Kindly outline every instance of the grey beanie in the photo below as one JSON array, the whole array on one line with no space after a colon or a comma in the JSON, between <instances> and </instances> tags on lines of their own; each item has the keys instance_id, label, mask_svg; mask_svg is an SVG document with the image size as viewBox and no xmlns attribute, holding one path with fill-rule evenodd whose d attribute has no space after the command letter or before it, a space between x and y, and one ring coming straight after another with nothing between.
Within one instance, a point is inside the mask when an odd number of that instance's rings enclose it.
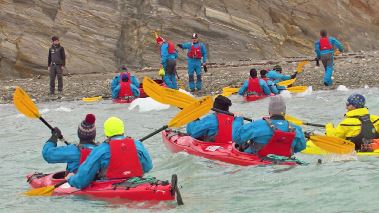
<instances>
[{"instance_id":1,"label":"grey beanie","mask_svg":"<svg viewBox=\"0 0 379 213\"><path fill-rule=\"evenodd\" d=\"M278 95L270 98L269 107L268 111L273 115L282 115L286 113L286 107L283 97L279 95Z\"/></svg>"}]
</instances>

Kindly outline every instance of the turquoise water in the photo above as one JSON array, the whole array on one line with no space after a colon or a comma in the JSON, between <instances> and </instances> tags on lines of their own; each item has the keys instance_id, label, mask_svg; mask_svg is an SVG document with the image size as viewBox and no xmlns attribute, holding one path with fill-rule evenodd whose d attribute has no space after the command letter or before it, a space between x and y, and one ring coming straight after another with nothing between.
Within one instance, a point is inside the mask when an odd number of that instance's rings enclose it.
<instances>
[{"instance_id":1,"label":"turquoise water","mask_svg":"<svg viewBox=\"0 0 379 213\"><path fill-rule=\"evenodd\" d=\"M27 118L19 114L12 105L0 105L1 168L0 199L0 212L127 212L155 211L184 212L377 212L379 197L379 158L371 157L361 157L355 161L353 156L345 158L325 156L314 156L298 154L297 157L310 163L308 166L289 167L285 166L243 167L212 161L183 153L173 154L166 149L159 134L144 142L153 157L154 169L148 174L168 181L174 173L178 174L182 195L185 205L179 207L172 203L162 203L154 205L150 203L122 203L114 201L91 200L79 197L27 197L20 194L29 188L24 175L37 171L46 173L65 169L64 165L48 164L42 159L41 150L44 143L50 136L50 132L40 121ZM54 126L60 127L68 141L76 142L76 128L86 113L94 113L97 117L98 140L103 139L102 124L108 116L119 116L124 120L127 134L135 138L140 138L165 124L179 111L173 108L157 111L141 112L137 110L129 111L127 105L116 105L106 100L97 103L67 102L37 104L42 116ZM319 91L302 96L286 97L287 113L302 120L315 123L337 122L343 117L346 97L355 91ZM249 117L258 118L267 114L268 99L253 103L242 103L239 97L232 96L233 103L232 111L238 111ZM379 114L379 89L371 88L357 91L364 93L368 101L367 105L373 114ZM317 159L322 159L323 164L317 164ZM314 129L306 127L307 131ZM321 133L324 129L318 129Z\"/></svg>"}]
</instances>

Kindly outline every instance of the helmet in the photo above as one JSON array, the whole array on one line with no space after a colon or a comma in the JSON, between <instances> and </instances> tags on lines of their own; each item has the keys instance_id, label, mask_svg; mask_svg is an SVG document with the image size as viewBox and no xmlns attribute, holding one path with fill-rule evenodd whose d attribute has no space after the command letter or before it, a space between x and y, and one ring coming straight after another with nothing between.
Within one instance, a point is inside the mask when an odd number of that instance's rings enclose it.
<instances>
[{"instance_id":1,"label":"helmet","mask_svg":"<svg viewBox=\"0 0 379 213\"><path fill-rule=\"evenodd\" d=\"M124 134L124 124L122 120L116 117L109 117L104 123L104 132L105 136L110 137L117 135L121 135Z\"/></svg>"},{"instance_id":2,"label":"helmet","mask_svg":"<svg viewBox=\"0 0 379 213\"><path fill-rule=\"evenodd\" d=\"M365 99L363 95L359 94L353 94L349 96L346 103L346 106L351 105L355 107L356 108L363 108L365 104Z\"/></svg>"},{"instance_id":3,"label":"helmet","mask_svg":"<svg viewBox=\"0 0 379 213\"><path fill-rule=\"evenodd\" d=\"M197 33L193 33L192 35L192 39L198 39L198 34Z\"/></svg>"},{"instance_id":4,"label":"helmet","mask_svg":"<svg viewBox=\"0 0 379 213\"><path fill-rule=\"evenodd\" d=\"M129 70L128 69L126 65L122 65L120 68L121 71L125 70L123 71L125 71Z\"/></svg>"}]
</instances>

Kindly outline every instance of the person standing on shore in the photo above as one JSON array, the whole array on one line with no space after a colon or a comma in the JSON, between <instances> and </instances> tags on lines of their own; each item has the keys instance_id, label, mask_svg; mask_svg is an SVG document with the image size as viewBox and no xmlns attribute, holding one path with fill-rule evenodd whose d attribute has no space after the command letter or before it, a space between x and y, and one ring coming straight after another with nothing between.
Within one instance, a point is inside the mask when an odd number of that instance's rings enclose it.
<instances>
[{"instance_id":1,"label":"person standing on shore","mask_svg":"<svg viewBox=\"0 0 379 213\"><path fill-rule=\"evenodd\" d=\"M48 68L50 79L50 96L53 96L55 91L55 79L57 76L58 80L58 98L62 98L63 82L63 70L65 66L65 51L63 47L60 44L59 38L57 36L53 36L52 39L52 45L49 50L48 57Z\"/></svg>"},{"instance_id":2,"label":"person standing on shore","mask_svg":"<svg viewBox=\"0 0 379 213\"><path fill-rule=\"evenodd\" d=\"M198 34L194 33L192 36L192 42L188 42L181 44L176 45L182 49L188 49L187 56L188 67L187 67L189 78L189 88L191 92L195 92L194 72L196 72L197 77L196 86L197 91L200 91L202 89L201 68L202 64L205 67L206 65L207 55L207 51L205 45L201 42L198 41ZM202 63L201 62L202 59Z\"/></svg>"},{"instance_id":3,"label":"person standing on shore","mask_svg":"<svg viewBox=\"0 0 379 213\"><path fill-rule=\"evenodd\" d=\"M163 66L165 73L163 79L166 85L170 88L174 89L178 89L177 85L176 72L176 60L178 56L178 52L175 50L175 46L172 42L164 40L162 37L157 37L156 40L157 44L160 46L161 64L161 69Z\"/></svg>"},{"instance_id":4,"label":"person standing on shore","mask_svg":"<svg viewBox=\"0 0 379 213\"><path fill-rule=\"evenodd\" d=\"M324 85L327 86L331 86L333 82L332 81L333 70L334 60L334 48L338 48L339 51L342 52L344 51L344 48L340 41L339 41L333 37L328 37L327 35L327 31L325 30L321 30L320 33L321 38L317 41L316 41L314 46L317 59L322 61L325 70L324 79Z\"/></svg>"}]
</instances>

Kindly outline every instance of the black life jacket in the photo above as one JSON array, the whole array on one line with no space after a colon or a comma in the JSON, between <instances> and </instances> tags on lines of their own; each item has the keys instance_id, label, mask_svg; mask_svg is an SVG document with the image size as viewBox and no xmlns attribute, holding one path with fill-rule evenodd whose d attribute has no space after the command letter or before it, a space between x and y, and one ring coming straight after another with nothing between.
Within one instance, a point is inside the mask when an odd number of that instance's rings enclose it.
<instances>
[{"instance_id":1,"label":"black life jacket","mask_svg":"<svg viewBox=\"0 0 379 213\"><path fill-rule=\"evenodd\" d=\"M360 150L365 140L366 141L371 141L372 139L379 138L379 134L376 130L374 126L372 121L370 120L370 116L368 113L367 115L359 116L353 116L348 118L356 118L360 120L361 122L360 127L361 125L361 130L359 134L357 136L351 137L346 138L346 139L351 141L355 144L355 148L356 150ZM353 125L345 124L341 124L341 126L360 126L358 125Z\"/></svg>"}]
</instances>

